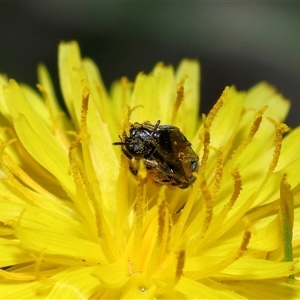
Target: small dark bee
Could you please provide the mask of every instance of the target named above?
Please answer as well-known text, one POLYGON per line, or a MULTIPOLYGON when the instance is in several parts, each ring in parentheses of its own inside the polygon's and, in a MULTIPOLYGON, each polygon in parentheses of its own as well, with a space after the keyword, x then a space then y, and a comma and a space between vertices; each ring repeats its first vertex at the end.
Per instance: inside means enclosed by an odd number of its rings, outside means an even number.
POLYGON ((120 142, 116 142, 112 144, 122 146, 122 151, 131 162, 130 167, 131 172, 136 176, 138 172, 137 164, 132 163, 135 159, 137 161, 142 160, 148 172, 156 183, 161 184, 165 184, 175 186, 184 189, 190 186, 196 179, 192 172, 198 171, 198 164, 199 158, 193 150, 190 143, 177 127, 169 125, 160 125, 160 120, 154 125, 148 122, 130 124, 129 135, 124 131, 120 142))

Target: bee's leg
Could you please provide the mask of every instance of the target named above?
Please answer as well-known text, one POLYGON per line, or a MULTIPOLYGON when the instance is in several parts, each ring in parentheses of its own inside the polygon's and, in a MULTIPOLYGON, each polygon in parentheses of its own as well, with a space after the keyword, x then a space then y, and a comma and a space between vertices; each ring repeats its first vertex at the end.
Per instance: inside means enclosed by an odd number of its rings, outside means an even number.
POLYGON ((137 176, 139 168, 139 160, 137 160, 133 158, 134 159, 130 159, 129 162, 129 168, 131 172, 134 176, 137 176))
POLYGON ((123 148, 122 147, 122 151, 125 156, 129 159, 131 160, 133 157, 123 148))

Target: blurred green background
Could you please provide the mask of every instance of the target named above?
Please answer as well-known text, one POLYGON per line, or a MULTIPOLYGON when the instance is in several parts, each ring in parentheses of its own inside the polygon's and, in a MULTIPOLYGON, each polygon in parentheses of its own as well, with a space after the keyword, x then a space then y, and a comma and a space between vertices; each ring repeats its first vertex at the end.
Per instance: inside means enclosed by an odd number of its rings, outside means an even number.
POLYGON ((263 79, 276 86, 281 93, 292 101, 292 109, 287 121, 288 125, 296 127, 300 122, 300 2, 279 2, 193 1, 155 2, 137 1, 133 2, 121 1, 76 2, 54 1, 14 1, 12 2, 0 2, 0 72, 20 81, 35 85, 36 81, 36 65, 43 61, 49 68, 57 86, 57 45, 62 40, 76 39, 80 44, 83 55, 91 57, 98 64, 107 87, 115 80, 126 74, 132 81, 139 71, 149 72, 158 60, 176 66, 183 57, 196 58, 201 62, 202 68, 201 95, 201 110, 207 112, 226 86, 234 84, 239 89, 247 89, 263 79))

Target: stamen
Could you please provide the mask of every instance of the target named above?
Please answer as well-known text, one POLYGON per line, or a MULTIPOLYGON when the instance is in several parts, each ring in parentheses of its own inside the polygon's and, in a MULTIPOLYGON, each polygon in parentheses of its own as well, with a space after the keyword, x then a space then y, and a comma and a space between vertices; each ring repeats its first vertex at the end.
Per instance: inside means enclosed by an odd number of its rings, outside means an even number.
POLYGON ((257 195, 261 191, 274 171, 277 165, 280 156, 282 144, 283 134, 289 131, 289 127, 285 124, 283 123, 279 123, 279 124, 273 119, 269 117, 267 119, 274 125, 275 129, 275 136, 274 147, 273 156, 268 169, 266 176, 264 180, 258 189, 257 195))
POLYGON ((126 224, 127 222, 129 211, 129 206, 132 207, 132 203, 129 203, 130 198, 128 195, 128 159, 123 155, 122 154, 121 159, 120 168, 117 185, 117 205, 116 210, 117 208, 116 217, 116 228, 120 228, 117 230, 116 235, 117 244, 121 245, 122 241, 123 233, 123 228, 128 225, 130 224, 126 224))
POLYGON ((36 264, 35 265, 35 266, 34 270, 36 275, 36 279, 41 280, 41 273, 40 269, 43 261, 44 259, 44 253, 46 248, 45 248, 41 250, 38 256, 34 255, 36 264))
POLYGON ((213 213, 213 208, 214 202, 211 194, 208 188, 206 181, 203 179, 200 185, 200 188, 202 192, 203 197, 205 202, 206 212, 205 219, 204 219, 201 231, 200 237, 203 239, 208 229, 212 219, 213 213))
POLYGON ((155 243, 153 248, 149 245, 152 251, 145 273, 145 278, 150 279, 152 275, 156 272, 157 268, 159 268, 162 262, 165 263, 165 259, 167 254, 166 250, 169 242, 170 220, 171 220, 169 208, 165 198, 166 186, 162 186, 159 192, 158 201, 158 209, 155 215, 157 218, 157 235, 155 243))
POLYGON ((202 139, 203 145, 203 154, 201 160, 200 166, 201 166, 200 170, 204 175, 206 167, 210 151, 209 149, 210 143, 210 129, 213 122, 218 112, 222 106, 224 102, 224 96, 228 91, 229 88, 227 87, 209 113, 206 119, 205 115, 203 115, 203 118, 204 130, 201 131, 199 137, 201 141, 202 139))
POLYGON ((135 210, 136 221, 136 225, 139 227, 142 227, 143 223, 143 219, 146 209, 146 187, 145 185, 147 181, 147 179, 141 176, 137 176, 138 180, 137 188, 136 193, 134 210, 135 210))
MULTIPOLYGON (((59 201, 59 198, 49 192, 40 185, 29 176, 28 173, 24 172, 12 159, 8 154, 4 152, 3 157, 7 164, 9 165, 11 172, 29 187, 34 191, 41 195, 44 195, 48 200, 52 200, 59 201)), ((49 210, 52 210, 56 207, 53 207, 49 201, 44 201, 39 204, 36 201, 35 204, 39 206, 49 210)), ((55 209, 55 211, 59 213, 59 210, 55 209)))
MULTIPOLYGON (((282 235, 284 252, 285 261, 289 262, 293 261, 293 248, 292 244, 293 236, 294 214, 294 201, 293 194, 291 190, 291 187, 286 180, 286 175, 284 175, 280 185, 280 202, 279 200, 280 206, 278 215, 279 217, 280 227, 282 231, 282 235)), ((288 276, 294 279, 294 273, 288 276)))
POLYGON ((134 271, 135 272, 139 270, 139 268, 141 257, 141 250, 143 230, 143 221, 146 209, 146 179, 139 176, 137 176, 138 180, 136 192, 134 209, 135 213, 134 235, 134 239, 133 252, 131 257, 130 258, 132 262, 132 267, 134 271))
POLYGON ((194 279, 199 279, 205 277, 207 277, 222 271, 223 270, 230 265, 235 261, 242 257, 244 253, 247 249, 251 236, 251 234, 249 231, 245 231, 243 236, 242 241, 238 249, 231 252, 227 257, 227 258, 220 262, 215 265, 212 266, 201 271, 195 272, 194 272, 193 276, 191 273, 190 277, 194 279))
POLYGON ((89 94, 90 92, 87 80, 82 80, 82 100, 80 124, 80 130, 79 134, 72 132, 68 132, 75 137, 71 143, 69 149, 69 161, 70 167, 74 180, 76 188, 76 195, 73 195, 72 199, 83 215, 96 242, 100 244, 103 251, 108 261, 112 262, 119 256, 117 247, 105 220, 103 209, 100 201, 96 201, 101 198, 101 191, 98 185, 93 186, 95 190, 91 189, 90 182, 96 182, 96 177, 89 151, 88 139, 89 137, 87 125, 87 119, 89 99, 89 94), (81 143, 83 151, 83 158, 89 178, 86 177, 86 173, 81 169, 79 164, 77 161, 75 152, 80 143, 81 143), (97 195, 97 200, 95 196, 95 195, 97 195))
POLYGON ((232 176, 234 181, 234 188, 231 196, 229 202, 225 205, 224 206, 220 213, 215 217, 208 231, 204 241, 203 240, 204 245, 207 241, 211 239, 215 240, 221 236, 228 228, 229 224, 224 224, 225 219, 227 215, 231 209, 238 198, 240 193, 242 189, 242 181, 241 176, 238 170, 233 170, 231 173, 232 176), (220 228, 220 224, 223 224, 221 227, 220 228))
POLYGON ((127 135, 130 128, 130 120, 131 116, 135 110, 139 108, 143 108, 145 106, 141 105, 137 105, 131 108, 128 104, 127 107, 127 115, 122 123, 122 134, 123 136, 124 132, 127 132, 127 135))
POLYGON ((251 142, 254 136, 258 130, 260 126, 262 119, 262 117, 268 106, 266 105, 258 111, 255 115, 254 120, 247 137, 241 144, 233 153, 231 157, 231 160, 234 156, 235 158, 237 157, 242 153, 251 142))
POLYGON ((268 116, 268 120, 274 125, 275 129, 275 137, 274 146, 275 146, 273 154, 273 158, 270 164, 267 175, 267 178, 272 174, 276 167, 278 162, 281 151, 282 142, 283 134, 289 131, 289 127, 285 124, 281 123, 279 124, 273 119, 269 117, 268 116))
POLYGON ((126 104, 128 100, 128 89, 132 87, 133 87, 133 83, 129 81, 127 77, 122 77, 120 81, 121 81, 122 90, 121 103, 121 107, 124 108, 126 107, 126 104))
POLYGON ((218 112, 223 105, 225 101, 225 100, 224 96, 228 93, 229 89, 229 87, 226 87, 221 96, 210 111, 206 120, 206 124, 207 128, 210 128, 218 112))
POLYGON ((210 146, 209 148, 210 142, 210 133, 206 127, 206 123, 205 126, 205 128, 203 140, 203 154, 201 160, 200 166, 201 166, 200 170, 203 175, 205 174, 205 171, 209 155, 210 151, 210 146))
POLYGON ((223 156, 222 151, 218 149, 214 149, 216 152, 216 167, 214 177, 214 184, 213 195, 213 199, 215 199, 220 189, 222 177, 223 175, 223 164, 224 164, 223 160, 223 156))
POLYGON ((158 242, 161 246, 163 244, 168 236, 168 227, 169 229, 168 215, 166 201, 164 200, 162 200, 160 204, 158 206, 158 242))
MULTIPOLYGON (((41 201, 41 199, 34 193, 29 189, 22 184, 14 175, 7 165, 4 160, 7 157, 10 163, 11 159, 5 152, 5 148, 9 146, 13 143, 17 141, 16 139, 12 139, 5 143, 4 144, 2 140, 0 140, 0 165, 7 178, 11 183, 19 192, 25 196, 25 198, 31 201, 35 204, 40 207, 44 207, 42 206, 48 202, 46 201, 41 201)), ((50 211, 52 208, 51 203, 48 203, 50 211)))
POLYGON ((176 85, 177 95, 175 103, 173 107, 172 115, 171 120, 171 124, 174 124, 177 116, 178 111, 180 106, 184 100, 184 86, 185 82, 188 77, 188 75, 184 75, 180 82, 176 85))
POLYGON ((127 119, 129 123, 132 114, 136 109, 140 108, 144 108, 144 106, 142 105, 137 105, 131 108, 129 105, 127 108, 128 112, 127 113, 127 119))
POLYGON ((158 246, 160 249, 159 251, 160 253, 158 257, 158 263, 159 265, 165 255, 168 242, 170 226, 170 213, 165 197, 165 192, 166 188, 162 187, 159 194, 158 215, 158 231, 157 242, 158 246))
POLYGON ((247 244, 248 246, 251 236, 251 232, 249 231, 245 231, 244 234, 242 242, 239 249, 235 254, 233 257, 233 261, 232 262, 240 258, 247 249, 247 244))
MULTIPOLYGON (((75 139, 71 142, 69 150, 69 160, 70 168, 76 188, 76 195, 72 196, 73 201, 78 208, 78 211, 80 211, 87 222, 88 222, 90 230, 92 230, 94 238, 96 238, 96 242, 98 239, 98 237, 104 236, 103 230, 101 224, 100 217, 97 215, 95 219, 91 206, 92 206, 90 194, 89 193, 88 182, 84 175, 83 171, 81 171, 76 161, 76 157, 75 152, 77 148, 80 143, 80 139, 79 135, 74 135, 75 139), (95 220, 97 224, 94 223, 95 220)), ((95 210, 96 216, 99 210, 95 210)))
POLYGON ((82 136, 83 134, 82 139, 87 138, 88 134, 87 123, 87 117, 89 101, 90 91, 87 80, 85 79, 81 81, 82 85, 82 89, 83 87, 82 96, 82 104, 81 111, 80 128, 80 132, 82 136))
POLYGON ((178 255, 177 260, 176 272, 175 274, 177 282, 183 274, 183 270, 185 263, 185 250, 181 250, 178 255))
POLYGON ((231 173, 232 176, 234 181, 234 189, 230 199, 229 203, 226 204, 227 210, 229 211, 232 207, 236 201, 242 189, 242 179, 240 174, 238 170, 233 170, 231 173))

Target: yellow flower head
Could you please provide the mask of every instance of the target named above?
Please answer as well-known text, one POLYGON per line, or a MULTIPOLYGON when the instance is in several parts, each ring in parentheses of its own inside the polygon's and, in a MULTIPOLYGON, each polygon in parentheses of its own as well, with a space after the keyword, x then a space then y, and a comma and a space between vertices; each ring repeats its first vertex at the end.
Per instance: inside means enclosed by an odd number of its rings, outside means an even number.
POLYGON ((194 299, 300 299, 300 286, 298 281, 300 249, 300 127, 285 135, 289 129, 283 122, 290 104, 268 84, 260 83, 246 92, 239 92, 233 87, 227 87, 208 115, 198 119, 199 67, 197 61, 183 60, 175 72, 172 67, 157 63, 151 75, 139 74, 133 84, 124 78, 114 83, 109 93, 105 89, 96 66, 90 59, 81 59, 78 45, 73 42, 59 45, 59 73, 61 90, 68 114, 63 113, 56 98, 50 78, 44 66, 39 66, 39 93, 28 87, 2 77, 0 83, 0 179, 0 298, 29 299, 194 299), (129 172, 130 159, 121 151, 123 146, 113 145, 127 132, 131 123, 148 121, 153 124, 158 122, 178 127, 191 143, 200 161, 194 184, 186 189, 168 185, 158 185, 142 163, 139 168, 136 177, 129 172))

